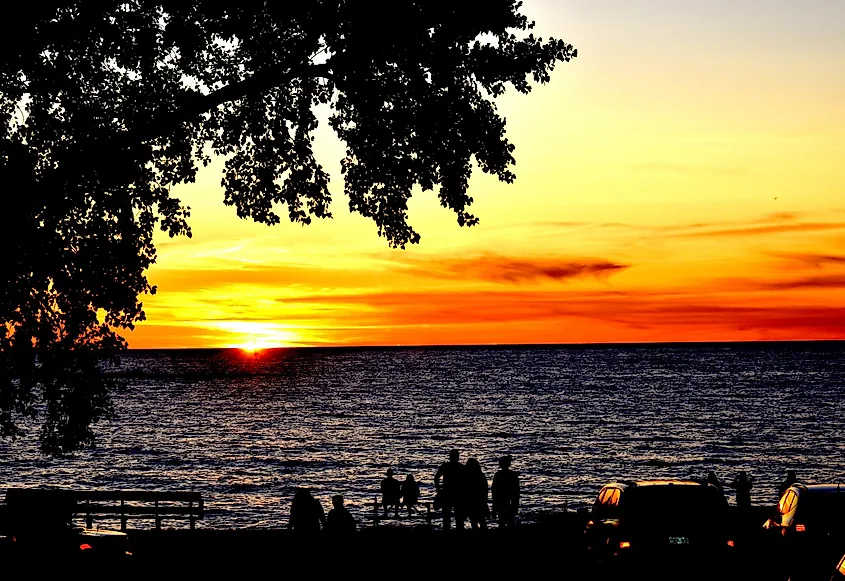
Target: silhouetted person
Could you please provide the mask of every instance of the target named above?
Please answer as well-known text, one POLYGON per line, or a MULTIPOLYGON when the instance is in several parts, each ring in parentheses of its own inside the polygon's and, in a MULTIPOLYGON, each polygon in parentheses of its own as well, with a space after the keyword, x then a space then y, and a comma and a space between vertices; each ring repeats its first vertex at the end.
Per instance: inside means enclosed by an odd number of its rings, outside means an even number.
POLYGON ((459 462, 459 451, 454 449, 449 452, 449 461, 442 464, 438 469, 435 475, 434 482, 442 512, 444 529, 450 529, 452 514, 454 510, 456 529, 463 529, 465 517, 463 503, 463 489, 465 477, 465 466, 459 462))
POLYGON ((409 517, 413 511, 417 511, 415 507, 418 502, 420 494, 420 489, 418 484, 415 480, 413 475, 408 474, 401 485, 401 489, 402 503, 407 507, 409 517))
POLYGON ((291 506, 291 510, 288 528, 295 531, 308 532, 319 531, 321 528, 326 526, 326 518, 324 510, 320 502, 312 496, 309 488, 296 488, 291 506))
POLYGON ((797 477, 795 471, 791 470, 787 470, 787 475, 785 479, 779 487, 778 494, 778 502, 788 488, 797 482, 797 477))
POLYGON ((357 524, 354 518, 344 505, 344 500, 342 495, 334 495, 332 499, 333 508, 330 510, 326 519, 325 530, 338 533, 350 533, 356 530, 357 524))
POLYGON ((487 529, 487 519, 489 515, 488 502, 488 482, 477 459, 473 458, 469 458, 466 463, 466 479, 464 489, 464 504, 465 512, 473 529, 479 528, 483 529, 487 529))
POLYGON ((390 507, 394 508, 395 515, 398 516, 401 494, 401 483, 393 477, 394 473, 392 469, 388 469, 385 477, 381 482, 382 503, 384 510, 384 515, 387 516, 390 507))
POLYGON ((737 507, 743 510, 751 509, 751 502, 750 491, 753 485, 752 480, 748 478, 746 471, 740 471, 739 475, 732 481, 731 486, 736 491, 736 501, 737 507))
POLYGON ((710 471, 707 476, 706 481, 707 484, 711 484, 715 486, 720 492, 724 492, 723 486, 713 471, 710 471))
POLYGON ((491 489, 494 514, 498 517, 499 527, 509 527, 514 525, 519 506, 520 491, 518 475, 510 469, 512 458, 508 455, 499 459, 499 465, 500 469, 494 476, 491 489))

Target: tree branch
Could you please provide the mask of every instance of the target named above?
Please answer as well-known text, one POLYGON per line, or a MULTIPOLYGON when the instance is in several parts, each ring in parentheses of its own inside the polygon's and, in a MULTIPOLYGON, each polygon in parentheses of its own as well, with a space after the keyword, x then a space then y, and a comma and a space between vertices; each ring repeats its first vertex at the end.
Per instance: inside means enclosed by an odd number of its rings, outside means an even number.
POLYGON ((315 77, 331 78, 331 70, 326 63, 316 65, 308 63, 295 67, 284 68, 280 67, 273 67, 257 72, 250 77, 223 87, 201 98, 192 114, 197 115, 208 111, 221 104, 253 94, 259 94, 264 91, 274 88, 284 83, 289 82, 296 78, 304 77, 306 72, 315 77))
POLYGON ((294 67, 273 66, 259 71, 249 77, 218 89, 206 95, 194 92, 186 96, 186 103, 163 119, 152 123, 145 123, 140 127, 131 129, 120 136, 120 140, 124 146, 128 146, 166 135, 169 131, 180 123, 189 122, 222 104, 248 96, 255 95, 305 76, 332 78, 331 68, 326 63, 318 64, 303 63, 294 67))

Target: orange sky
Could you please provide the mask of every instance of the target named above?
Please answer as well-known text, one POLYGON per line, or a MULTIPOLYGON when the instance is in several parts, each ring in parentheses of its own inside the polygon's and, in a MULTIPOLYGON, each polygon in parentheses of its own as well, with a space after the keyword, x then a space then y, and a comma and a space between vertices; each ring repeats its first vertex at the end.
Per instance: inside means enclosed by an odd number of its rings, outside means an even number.
POLYGON ((419 193, 411 200, 411 219, 423 242, 404 251, 389 249, 370 221, 347 212, 339 165, 344 150, 328 128, 318 133, 316 151, 331 176, 335 218, 306 227, 283 224, 272 228, 240 220, 222 202, 220 158, 201 172, 198 181, 173 192, 192 207, 193 239, 158 237, 159 259, 148 275, 160 293, 143 298, 148 320, 127 336, 134 348, 227 346, 453 344, 798 339, 845 339, 845 4, 839 0, 715 2, 527 0, 523 11, 537 21, 537 33, 565 38, 579 48, 579 58, 557 68, 550 83, 525 96, 508 94, 499 101, 515 149, 517 182, 508 186, 476 171, 470 186, 480 226, 460 229, 432 192, 419 193))

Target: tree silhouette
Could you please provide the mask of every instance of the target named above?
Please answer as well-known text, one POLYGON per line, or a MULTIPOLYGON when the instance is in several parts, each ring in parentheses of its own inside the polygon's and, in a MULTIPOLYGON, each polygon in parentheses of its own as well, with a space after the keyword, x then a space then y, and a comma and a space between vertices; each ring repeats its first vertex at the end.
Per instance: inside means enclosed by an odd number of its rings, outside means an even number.
POLYGON ((41 447, 50 454, 69 453, 93 443, 92 423, 109 414, 109 379, 100 366, 126 345, 116 332, 144 319, 140 296, 156 292, 144 273, 155 260, 154 229, 190 237, 189 209, 169 194, 172 185, 193 181, 200 165, 209 164, 211 154, 225 156, 224 203, 235 207, 239 217, 275 225, 282 210, 293 223, 331 217, 327 175, 311 149, 318 105, 330 107, 330 125, 347 147, 341 166, 351 211, 370 217, 391 246, 402 248, 421 239, 407 221, 407 203, 414 186, 437 191, 441 205, 455 211, 459 225, 474 226, 467 186, 474 165, 506 182, 512 182, 513 147, 505 137, 505 120, 498 115, 494 100, 509 86, 526 94, 534 83, 546 83, 556 63, 578 56, 576 49, 560 40, 535 38, 518 2, 511 0, 463 0, 450 3, 402 0, 385 3, 357 0, 199 2, 78 0, 69 2, 16 2, 4 7, 5 20, 17 33, 0 36, 0 179, 5 191, 0 278, 0 430, 5 437, 21 435, 21 419, 43 413, 41 447))

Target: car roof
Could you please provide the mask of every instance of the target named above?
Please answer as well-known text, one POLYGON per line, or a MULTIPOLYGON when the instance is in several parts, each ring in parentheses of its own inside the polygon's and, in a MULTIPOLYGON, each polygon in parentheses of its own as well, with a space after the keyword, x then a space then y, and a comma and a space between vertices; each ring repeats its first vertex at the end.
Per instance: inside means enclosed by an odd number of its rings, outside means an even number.
POLYGON ((795 489, 800 492, 808 492, 812 494, 831 494, 840 492, 845 492, 845 488, 840 484, 835 483, 831 484, 807 484, 797 483, 789 487, 795 489))
POLYGON ((706 485, 702 482, 686 480, 664 479, 660 479, 656 480, 621 481, 607 484, 602 487, 634 488, 660 486, 695 486, 702 487, 706 485))

